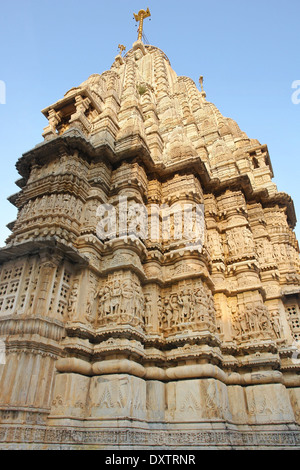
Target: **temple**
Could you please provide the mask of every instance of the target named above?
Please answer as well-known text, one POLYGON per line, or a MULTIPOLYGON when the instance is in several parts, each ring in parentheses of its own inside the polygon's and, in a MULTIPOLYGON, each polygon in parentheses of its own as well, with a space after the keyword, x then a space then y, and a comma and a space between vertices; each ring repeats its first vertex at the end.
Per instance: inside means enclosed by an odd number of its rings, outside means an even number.
MULTIPOLYGON (((17 220, 8 225, 12 232, 0 252, 0 336, 6 351, 0 367, 0 449, 300 449, 300 370, 299 247, 293 230, 297 221, 291 196, 277 190, 267 146, 247 136, 232 119, 224 117, 207 98, 201 76, 199 89, 191 78, 177 75, 164 51, 142 42, 142 30, 139 26, 139 38, 126 53, 123 44, 109 71, 93 75, 42 111, 49 123, 43 131, 43 141, 17 161, 19 192, 8 199, 18 208, 17 220)), ((146 13, 136 15, 141 26, 146 13)))

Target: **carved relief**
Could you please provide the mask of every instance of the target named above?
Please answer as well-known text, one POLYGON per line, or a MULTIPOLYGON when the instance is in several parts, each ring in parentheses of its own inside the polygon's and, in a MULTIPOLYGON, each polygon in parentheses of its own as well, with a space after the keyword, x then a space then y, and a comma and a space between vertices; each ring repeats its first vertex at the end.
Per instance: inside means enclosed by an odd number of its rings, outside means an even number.
MULTIPOLYGON (((69 297, 67 307, 67 316, 68 320, 73 320, 71 319, 75 316, 79 289, 79 282, 75 281, 72 287, 69 297)), ((63 285, 62 289, 66 289, 63 285)), ((66 281, 66 279, 63 280, 66 281)), ((63 291, 66 292, 65 290, 63 291)))
POLYGON ((252 235, 250 230, 246 227, 236 227, 226 232, 227 238, 227 242, 228 252, 230 256, 237 257, 242 257, 248 254, 252 254, 254 250, 254 244, 252 235))
POLYGON ((208 248, 212 258, 215 259, 223 259, 224 255, 224 251, 221 240, 220 234, 215 230, 209 230, 211 231, 207 231, 207 240, 208 248))
POLYGON ((262 265, 273 263, 275 262, 275 256, 273 252, 272 247, 270 243, 266 238, 263 238, 256 241, 256 250, 258 257, 259 260, 262 265))
POLYGON ((280 383, 275 385, 260 385, 257 387, 248 387, 246 391, 250 421, 251 422, 263 422, 270 423, 282 420, 282 417, 293 416, 293 413, 290 401, 286 400, 288 392, 280 383))
POLYGON ((98 313, 97 326, 105 326, 111 324, 117 325, 120 324, 130 324, 136 326, 142 326, 143 322, 145 306, 145 301, 143 291, 136 275, 129 272, 118 275, 118 274, 109 276, 107 281, 103 284, 101 286, 98 292, 98 313))
POLYGON ((261 303, 252 303, 254 304, 239 305, 241 306, 233 305, 231 307, 231 314, 234 338, 237 340, 248 340, 251 338, 269 339, 267 338, 279 339, 282 337, 283 331, 278 311, 271 313, 266 306, 261 303))
POLYGON ((97 320, 97 300, 98 296, 97 287, 98 281, 97 277, 93 274, 89 272, 89 286, 87 294, 86 302, 86 306, 85 317, 88 323, 95 325, 95 324, 97 320))
POLYGON ((186 285, 179 284, 175 290, 162 297, 161 304, 161 314, 159 311, 159 322, 160 330, 167 333, 190 329, 195 331, 207 328, 212 331, 216 330, 215 319, 215 310, 213 298, 211 291, 200 281, 186 285))

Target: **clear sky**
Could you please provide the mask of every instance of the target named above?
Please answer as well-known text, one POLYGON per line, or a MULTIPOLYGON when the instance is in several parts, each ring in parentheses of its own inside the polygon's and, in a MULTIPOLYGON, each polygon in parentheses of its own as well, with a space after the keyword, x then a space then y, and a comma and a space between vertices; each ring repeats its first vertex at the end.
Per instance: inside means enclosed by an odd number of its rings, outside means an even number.
POLYGON ((0 0, 0 49, 1 53, 0 72, 0 154, 1 162, 0 183, 0 247, 9 234, 6 224, 15 219, 17 211, 6 199, 20 189, 13 183, 19 178, 14 165, 22 154, 41 142, 43 129, 48 123, 40 111, 61 98, 71 88, 80 84, 92 74, 108 70, 118 52, 118 44, 123 43, 128 51, 137 38, 137 26, 132 14, 149 7, 153 16, 145 21, 145 33, 149 42, 165 52, 177 74, 191 77, 198 85, 199 76, 203 75, 207 100, 213 102, 224 116, 233 118, 248 136, 268 145, 278 189, 292 195, 299 221, 295 232, 300 241, 300 183, 299 179, 300 135, 300 104, 294 104, 291 97, 300 98, 300 92, 292 88, 293 83, 300 80, 300 41, 299 36, 300 0, 216 0, 212 1, 190 0, 84 0, 0 0), (5 84, 5 105, 3 97, 5 84))

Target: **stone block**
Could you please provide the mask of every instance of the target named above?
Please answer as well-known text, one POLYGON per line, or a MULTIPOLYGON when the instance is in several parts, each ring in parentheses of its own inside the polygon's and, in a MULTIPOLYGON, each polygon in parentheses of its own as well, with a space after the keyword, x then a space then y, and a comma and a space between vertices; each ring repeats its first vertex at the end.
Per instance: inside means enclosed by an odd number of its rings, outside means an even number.
POLYGON ((294 412, 295 418, 297 423, 300 424, 300 388, 289 388, 288 391, 292 407, 294 412))
POLYGON ((154 421, 164 421, 166 404, 165 401, 165 383, 158 381, 147 381, 147 389, 146 387, 147 395, 147 416, 149 421, 153 420, 154 421))
POLYGON ((166 385, 167 407, 167 419, 170 421, 192 422, 207 421, 214 421, 231 419, 231 416, 226 385, 215 379, 197 379, 195 380, 184 380, 176 382, 170 382, 166 385))
POLYGON ((245 398, 244 390, 243 386, 235 385, 233 386, 228 386, 228 394, 230 410, 232 414, 232 419, 235 424, 244 424, 248 422, 248 417, 245 398))
POLYGON ((57 374, 56 376, 53 394, 52 405, 49 419, 60 418, 66 418, 81 419, 85 418, 87 394, 88 391, 90 378, 79 374, 65 373, 67 374, 57 374))
POLYGON ((110 418, 117 418, 146 419, 146 384, 144 380, 133 376, 117 374, 115 375, 105 375, 92 377, 90 386, 88 402, 89 414, 89 419, 97 419, 102 420, 110 418))
POLYGON ((267 384, 263 385, 257 385, 246 387, 245 390, 246 399, 247 403, 249 424, 261 424, 284 423, 290 423, 295 421, 294 414, 286 387, 281 384, 267 384))

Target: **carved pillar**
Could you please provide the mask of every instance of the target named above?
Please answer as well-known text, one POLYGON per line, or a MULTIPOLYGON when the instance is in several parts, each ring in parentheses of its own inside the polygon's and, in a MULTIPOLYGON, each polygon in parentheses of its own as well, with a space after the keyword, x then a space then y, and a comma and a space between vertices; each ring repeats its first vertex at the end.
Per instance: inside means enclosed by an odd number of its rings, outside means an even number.
POLYGON ((54 109, 50 109, 48 112, 48 116, 49 126, 48 126, 44 129, 43 136, 45 140, 49 140, 57 135, 57 127, 58 125, 61 121, 61 113, 57 113, 54 109))
POLYGON ((47 253, 41 253, 40 258, 40 269, 39 276, 37 284, 36 289, 35 299, 32 307, 32 311, 37 315, 48 316, 50 308, 52 291, 53 291, 55 282, 55 277, 61 258, 54 255, 52 256, 47 253))

